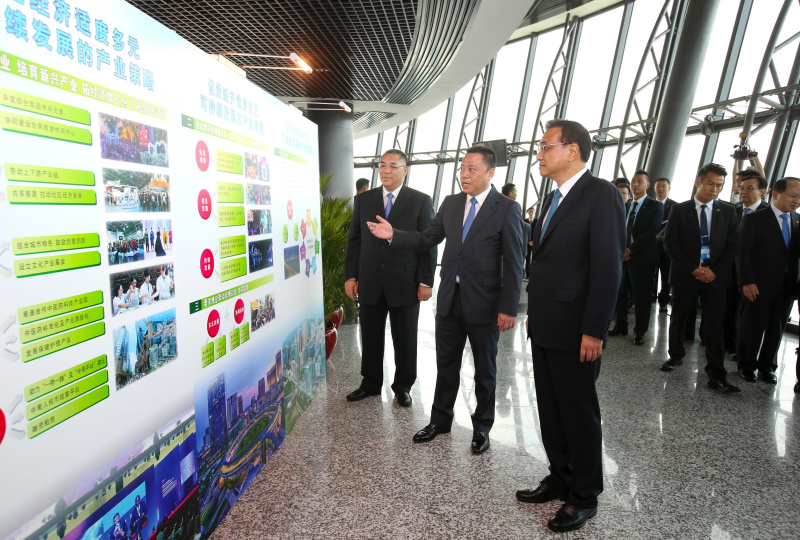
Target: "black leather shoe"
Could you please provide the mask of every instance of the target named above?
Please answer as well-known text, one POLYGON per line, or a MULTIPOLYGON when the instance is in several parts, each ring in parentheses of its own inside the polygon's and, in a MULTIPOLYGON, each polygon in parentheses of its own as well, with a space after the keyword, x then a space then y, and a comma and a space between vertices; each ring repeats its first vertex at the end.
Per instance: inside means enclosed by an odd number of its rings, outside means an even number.
POLYGON ((481 454, 490 448, 489 432, 474 431, 473 437, 471 445, 471 450, 473 454, 481 454))
POLYGON ((404 407, 410 407, 412 404, 412 399, 409 393, 404 391, 396 392, 396 397, 398 405, 404 407))
POLYGON ((755 370, 743 368, 738 370, 741 377, 748 382, 754 383, 757 379, 756 380, 755 370))
POLYGON ((719 379, 710 379, 707 384, 708 388, 712 389, 724 394, 732 394, 739 393, 740 389, 736 386, 732 385, 725 380, 719 379))
POLYGON ((770 371, 759 371, 758 378, 767 383, 772 384, 777 384, 777 377, 775 373, 770 371))
POLYGON ((682 365, 682 359, 675 359, 671 358, 662 364, 660 370, 664 372, 670 372, 674 370, 678 366, 682 365))
POLYGON ((588 520, 597 515, 597 507, 593 508, 579 509, 569 504, 564 504, 548 522, 548 528, 555 532, 566 532, 576 530, 582 528, 588 520))
POLYGON ((800 382, 797 382, 794 387, 794 393, 796 394, 800 394, 800 382))
POLYGON ((659 309, 659 313, 668 313, 668 308, 665 306, 661 306, 659 309))
POLYGON ((643 335, 636 335, 634 338, 633 344, 637 346, 641 346, 645 344, 644 343, 643 335))
POLYGON ((363 388, 359 388, 346 396, 346 399, 351 402, 363 400, 364 398, 377 395, 380 395, 380 392, 368 392, 362 389, 363 388))
POLYGON ((450 426, 446 428, 432 424, 429 424, 422 429, 417 432, 413 437, 413 441, 416 443, 427 442, 432 441, 437 435, 451 432, 450 426))
POLYGON ((608 336, 627 336, 628 334, 628 330, 626 329, 621 328, 617 327, 614 327, 613 329, 608 332, 608 336))
POLYGON ((516 497, 520 502, 542 504, 554 500, 564 500, 567 494, 564 490, 551 487, 541 482, 538 487, 534 489, 521 489, 516 492, 516 497))

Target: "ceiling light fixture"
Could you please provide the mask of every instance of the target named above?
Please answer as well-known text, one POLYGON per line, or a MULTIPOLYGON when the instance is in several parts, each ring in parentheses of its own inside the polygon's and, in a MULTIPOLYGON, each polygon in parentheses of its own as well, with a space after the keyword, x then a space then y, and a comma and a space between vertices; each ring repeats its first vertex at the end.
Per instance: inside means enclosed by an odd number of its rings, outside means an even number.
POLYGON ((272 69, 281 70, 302 71, 308 74, 313 73, 313 69, 301 58, 297 54, 293 52, 288 56, 246 53, 222 51, 218 54, 221 56, 242 56, 279 59, 289 60, 294 63, 296 67, 280 66, 248 65, 239 66, 244 69, 272 69))
POLYGON ((335 111, 341 110, 349 113, 353 111, 347 104, 342 101, 335 102, 321 101, 289 101, 288 104, 293 107, 305 110, 335 111), (325 107, 297 107, 296 104, 317 105, 321 105, 325 107))

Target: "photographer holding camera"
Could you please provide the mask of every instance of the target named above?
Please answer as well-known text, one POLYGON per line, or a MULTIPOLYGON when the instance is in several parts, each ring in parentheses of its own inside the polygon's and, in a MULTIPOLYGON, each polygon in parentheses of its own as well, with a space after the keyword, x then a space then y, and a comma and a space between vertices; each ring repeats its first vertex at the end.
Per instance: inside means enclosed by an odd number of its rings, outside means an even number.
POLYGON ((740 145, 734 145, 735 152, 730 156, 734 158, 733 175, 733 183, 730 202, 737 205, 740 202, 739 197, 741 182, 745 179, 759 176, 766 179, 766 176, 762 165, 758 157, 758 153, 748 146, 748 133, 743 131, 740 135, 740 145), (739 168, 739 162, 745 160, 749 161, 751 166, 741 170, 739 168))

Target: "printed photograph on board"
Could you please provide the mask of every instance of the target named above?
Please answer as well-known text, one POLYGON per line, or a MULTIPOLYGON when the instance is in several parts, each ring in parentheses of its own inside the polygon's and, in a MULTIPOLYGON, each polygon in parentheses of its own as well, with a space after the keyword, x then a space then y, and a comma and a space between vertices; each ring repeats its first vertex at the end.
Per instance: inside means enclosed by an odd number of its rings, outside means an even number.
MULTIPOLYGON (((291 431, 297 421, 311 402, 326 377, 326 363, 324 318, 320 309, 317 315, 304 319, 294 326, 284 337, 282 351, 285 383, 283 404, 285 429, 287 434, 291 431)), ((310 307, 311 312, 318 311, 310 307)))
POLYGON ((279 337, 265 334, 260 349, 241 354, 235 362, 224 363, 217 369, 204 370, 203 377, 195 383, 195 404, 198 438, 200 498, 203 537, 209 536, 285 439, 282 404, 284 393, 283 363, 279 337))
POLYGON ((165 256, 173 249, 173 237, 171 220, 161 219, 157 220, 111 221, 106 223, 108 257, 109 265, 116 265, 140 261, 165 256))
POLYGON ((114 362, 116 370, 116 385, 118 390, 135 382, 156 371, 177 358, 176 310, 173 308, 113 330, 114 352, 114 362))
POLYGON ((299 274, 301 270, 300 263, 301 265, 300 252, 300 246, 297 245, 284 248, 284 276, 286 280, 299 274))
POLYGON ((173 298, 175 293, 174 270, 174 263, 166 263, 166 264, 115 273, 110 276, 110 296, 112 308, 112 316, 131 311, 141 307, 162 302, 173 298))
POLYGON ((246 199, 246 203, 250 205, 267 205, 271 204, 271 190, 269 185, 247 183, 246 188, 247 194, 246 199))
POLYGON ((249 271, 251 273, 259 271, 273 266, 273 254, 272 239, 264 239, 266 240, 250 241, 248 245, 249 271))
POLYGON ((248 180, 269 181, 270 179, 270 172, 266 157, 261 155, 245 152, 245 175, 248 180))
POLYGON ((265 297, 256 299, 251 302, 251 331, 256 331, 271 321, 275 318, 275 299, 273 294, 267 294, 265 297))
POLYGON ((170 181, 168 175, 137 171, 103 168, 105 211, 119 213, 126 212, 171 212, 170 181))
POLYGON ((270 210, 264 209, 248 209, 246 213, 248 236, 253 236, 263 234, 268 234, 272 232, 272 222, 270 210))
POLYGON ((106 159, 168 168, 169 164, 167 130, 106 114, 100 112, 100 126, 101 158, 106 159))

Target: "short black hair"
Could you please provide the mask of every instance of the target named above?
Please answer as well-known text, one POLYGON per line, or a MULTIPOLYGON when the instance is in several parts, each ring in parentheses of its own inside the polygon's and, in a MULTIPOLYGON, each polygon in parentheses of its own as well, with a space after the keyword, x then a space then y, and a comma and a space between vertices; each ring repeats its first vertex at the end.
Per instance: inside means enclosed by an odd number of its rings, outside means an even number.
POLYGON ((714 163, 708 163, 699 169, 697 174, 697 178, 703 181, 709 173, 713 173, 723 177, 727 177, 727 170, 721 165, 714 163))
POLYGON ((356 185, 356 190, 357 192, 361 190, 369 187, 370 181, 365 178, 361 178, 356 181, 355 187, 356 185))
POLYGON ((515 184, 511 183, 507 183, 502 186, 502 187, 501 191, 503 195, 508 196, 511 192, 515 190, 516 188, 515 184))
POLYGON ((795 177, 785 177, 776 181, 773 187, 773 193, 784 193, 788 187, 788 182, 792 181, 796 181, 800 182, 800 179, 795 177))
POLYGON ((590 134, 586 128, 578 122, 562 119, 554 119, 547 122, 545 126, 545 131, 552 128, 561 127, 561 133, 560 142, 576 144, 579 148, 581 160, 585 163, 589 161, 592 143, 590 134))
POLYGON ((625 188, 628 190, 629 194, 631 193, 631 189, 629 184, 620 182, 616 185, 617 189, 624 188, 625 188))
POLYGON ((408 160, 406 154, 402 151, 398 149, 390 149, 384 152, 383 152, 382 156, 388 154, 396 155, 400 157, 402 161, 404 166, 407 166, 408 162, 408 160))
POLYGON ((760 176, 760 174, 757 169, 750 167, 748 167, 736 173, 736 176, 739 176, 743 178, 745 177, 749 177, 760 176))
POLYGON ((758 181, 758 188, 766 190, 768 186, 766 179, 757 174, 755 175, 749 175, 741 179, 741 183, 742 182, 754 179, 758 181))
POLYGON ((497 157, 495 152, 491 148, 484 146, 472 146, 466 150, 465 154, 476 153, 481 154, 484 161, 488 169, 492 169, 496 168, 497 157))
POLYGON ((647 177, 647 181, 650 182, 650 177, 646 170, 643 169, 639 169, 635 171, 634 176, 639 175, 643 175, 647 177))
POLYGON ((619 177, 612 182, 615 186, 617 186, 621 183, 624 184, 629 185, 629 182, 627 178, 623 177, 619 177))
POLYGON ((671 185, 671 183, 669 179, 664 177, 661 177, 656 180, 656 184, 661 181, 665 181, 668 185, 671 185))

